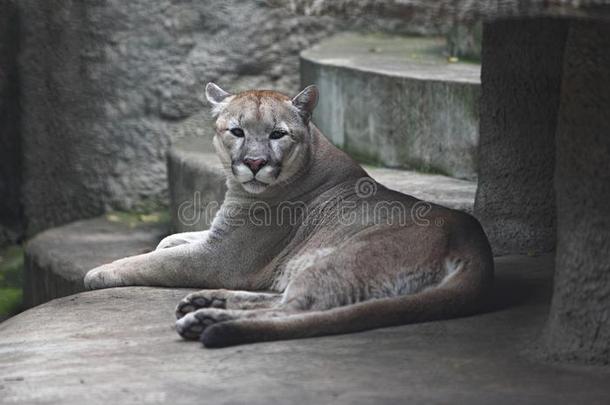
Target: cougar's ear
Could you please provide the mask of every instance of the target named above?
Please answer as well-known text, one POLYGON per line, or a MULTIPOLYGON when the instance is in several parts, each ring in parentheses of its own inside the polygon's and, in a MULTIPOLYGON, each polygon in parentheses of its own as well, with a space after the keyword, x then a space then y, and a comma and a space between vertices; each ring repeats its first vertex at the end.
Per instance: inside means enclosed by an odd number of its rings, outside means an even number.
POLYGON ((292 103, 299 111, 305 122, 307 123, 310 119, 314 109, 318 101, 319 92, 315 85, 310 85, 304 89, 292 99, 292 103))
POLYGON ((217 115, 228 100, 227 99, 233 95, 225 91, 217 85, 211 82, 206 85, 205 92, 207 101, 209 101, 213 108, 213 114, 217 115))

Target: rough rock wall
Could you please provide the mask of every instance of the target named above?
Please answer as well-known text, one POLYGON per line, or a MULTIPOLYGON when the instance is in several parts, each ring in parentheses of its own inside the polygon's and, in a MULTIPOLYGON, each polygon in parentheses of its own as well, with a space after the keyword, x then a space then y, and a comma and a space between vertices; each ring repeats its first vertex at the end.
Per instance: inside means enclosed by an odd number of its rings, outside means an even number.
POLYGON ((485 24, 484 30, 481 83, 479 159, 479 182, 475 204, 475 214, 482 223, 496 254, 541 252, 554 250, 555 242, 555 196, 553 186, 555 162, 555 135, 561 83, 561 70, 567 26, 567 21, 547 19, 507 20, 485 24))
POLYGON ((24 165, 24 200, 28 234, 79 218, 94 216, 108 209, 128 209, 167 203, 165 154, 172 141, 187 135, 202 135, 207 128, 208 108, 201 102, 204 84, 212 79, 232 90, 254 87, 268 87, 293 92, 298 88, 298 52, 334 29, 328 18, 295 16, 284 8, 270 8, 264 1, 160 0, 80 0, 24 0, 20 3, 22 53, 20 59, 22 86, 24 165))
POLYGON ((399 18, 405 23, 424 26, 429 25, 439 26, 456 22, 467 22, 479 19, 497 19, 515 17, 571 16, 582 18, 601 18, 610 19, 610 0, 433 0, 282 0, 273 0, 274 3, 308 15, 322 15, 359 16, 372 15, 399 18))
POLYGON ((0 245, 15 241, 21 232, 22 222, 20 195, 21 145, 19 139, 19 97, 17 60, 18 46, 18 15, 15 0, 0 0, 0 245))
POLYGON ((548 342, 551 353, 561 359, 572 359, 609 364, 610 360, 610 166, 608 161, 610 147, 610 25, 602 23, 572 22, 567 41, 557 139, 557 164, 555 182, 557 202, 558 236, 553 298, 550 316, 548 342))

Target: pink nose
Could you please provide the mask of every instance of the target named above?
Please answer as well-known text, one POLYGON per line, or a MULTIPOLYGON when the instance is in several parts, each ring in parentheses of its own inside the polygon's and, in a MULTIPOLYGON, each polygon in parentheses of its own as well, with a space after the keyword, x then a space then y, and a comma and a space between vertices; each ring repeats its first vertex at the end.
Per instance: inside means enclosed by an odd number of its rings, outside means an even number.
POLYGON ((244 162, 252 171, 255 174, 264 166, 267 164, 267 161, 263 159, 252 159, 246 158, 245 157, 244 162))

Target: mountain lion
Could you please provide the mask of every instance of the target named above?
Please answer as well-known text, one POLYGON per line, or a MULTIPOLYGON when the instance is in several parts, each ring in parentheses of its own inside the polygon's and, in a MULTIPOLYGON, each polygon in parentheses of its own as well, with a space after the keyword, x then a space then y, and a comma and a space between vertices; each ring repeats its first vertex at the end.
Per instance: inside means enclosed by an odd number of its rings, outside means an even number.
POLYGON ((262 90, 230 94, 211 82, 205 89, 216 120, 216 132, 213 143, 227 173, 228 192, 208 231, 176 234, 165 238, 153 252, 119 260, 92 270, 86 275, 85 284, 88 289, 134 285, 205 288, 185 297, 177 306, 176 330, 184 339, 199 339, 208 347, 352 332, 381 327, 467 315, 476 312, 493 279, 493 262, 489 243, 478 221, 468 214, 425 202, 386 188, 372 180, 354 160, 331 144, 310 120, 318 98, 317 87, 309 86, 292 99, 278 92, 262 90))

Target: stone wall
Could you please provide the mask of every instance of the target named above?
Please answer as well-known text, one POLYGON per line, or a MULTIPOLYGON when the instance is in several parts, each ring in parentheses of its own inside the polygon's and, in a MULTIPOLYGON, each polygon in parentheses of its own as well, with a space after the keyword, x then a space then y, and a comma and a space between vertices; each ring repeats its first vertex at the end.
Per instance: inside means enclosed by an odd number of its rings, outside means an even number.
POLYGON ((6 243, 15 242, 21 232, 22 222, 20 196, 21 170, 21 145, 19 139, 19 98, 17 58, 19 40, 18 35, 18 15, 15 0, 0 0, 0 246, 6 243))
POLYGON ((295 11, 309 15, 372 16, 399 19, 406 23, 416 26, 440 26, 457 22, 469 22, 479 19, 491 19, 538 17, 572 17, 610 20, 610 0, 437 0, 433 1, 427 0, 272 0, 276 4, 281 5, 295 11))
POLYGON ((207 106, 202 103, 203 88, 207 81, 213 80, 232 90, 256 87, 269 87, 294 93, 298 87, 298 52, 335 29, 329 18, 295 16, 283 8, 272 8, 262 1, 141 0, 77 1, 53 0, 24 0, 20 2, 22 52, 20 57, 24 181, 23 196, 28 234, 79 218, 90 217, 109 209, 127 210, 166 204, 167 196, 165 154, 172 142, 187 135, 205 136, 209 127, 207 106))
POLYGON ((536 253, 554 250, 556 237, 555 200, 553 181, 555 165, 555 134, 561 82, 561 70, 567 26, 567 21, 547 19, 497 21, 484 26, 481 82, 482 88, 480 117, 479 164, 479 183, 475 205, 475 214, 482 224, 490 240, 495 254, 516 253, 536 253))

